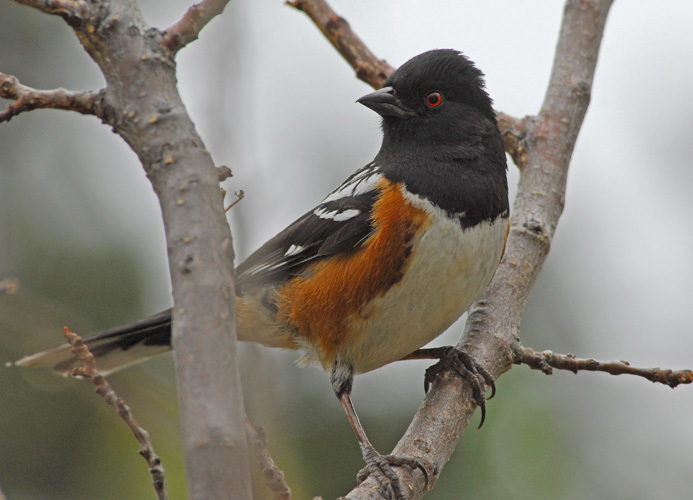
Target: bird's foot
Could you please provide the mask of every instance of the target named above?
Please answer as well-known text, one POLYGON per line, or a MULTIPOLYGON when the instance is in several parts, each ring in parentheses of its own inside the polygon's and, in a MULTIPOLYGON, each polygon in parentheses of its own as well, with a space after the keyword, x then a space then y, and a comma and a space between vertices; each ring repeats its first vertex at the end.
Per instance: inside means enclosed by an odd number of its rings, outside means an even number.
POLYGON ((363 456, 366 466, 357 474, 357 480, 359 484, 372 474, 380 486, 379 490, 383 497, 393 500, 407 500, 408 496, 405 493, 399 477, 392 468, 392 466, 407 467, 413 470, 418 469, 422 471, 427 486, 429 476, 428 469, 435 470, 433 465, 423 459, 414 457, 390 455, 381 455, 372 447, 364 451, 363 456))
POLYGON ((447 346, 445 347, 435 348, 436 354, 439 358, 439 362, 433 365, 426 370, 424 380, 424 388, 427 393, 430 385, 438 376, 446 372, 452 372, 470 383, 473 393, 473 397, 478 406, 481 410, 481 419, 479 429, 483 425, 486 414, 486 407, 485 386, 489 386, 492 392, 488 399, 490 399, 494 396, 496 391, 494 379, 488 371, 471 357, 468 353, 454 346, 447 346))

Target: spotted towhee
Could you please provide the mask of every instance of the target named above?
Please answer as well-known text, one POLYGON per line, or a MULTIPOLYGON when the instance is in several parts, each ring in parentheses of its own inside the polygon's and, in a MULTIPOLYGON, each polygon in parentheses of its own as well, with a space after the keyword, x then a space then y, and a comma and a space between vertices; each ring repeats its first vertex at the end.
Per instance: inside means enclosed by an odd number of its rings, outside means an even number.
MULTIPOLYGON (((403 462, 394 457, 384 457, 374 450, 358 420, 350 399, 353 376, 401 359, 436 358, 457 359, 457 370, 476 382, 479 403, 483 405, 483 382, 492 385, 492 379, 473 360, 451 348, 419 349, 447 329, 479 297, 491 279, 502 256, 507 233, 509 211, 505 153, 491 100, 484 89, 483 75, 465 55, 453 50, 433 50, 410 59, 388 78, 383 88, 356 101, 382 115, 383 143, 375 159, 357 171, 316 206, 249 256, 237 269, 236 302, 239 340, 303 351, 301 364, 318 363, 330 374, 333 389, 346 412, 359 441, 368 470, 399 498, 405 497, 390 464, 403 462)), ((171 348, 171 310, 133 324, 108 330, 86 340, 104 374, 171 348)), ((19 360, 21 366, 47 365, 67 374, 75 362, 65 346, 19 360)))

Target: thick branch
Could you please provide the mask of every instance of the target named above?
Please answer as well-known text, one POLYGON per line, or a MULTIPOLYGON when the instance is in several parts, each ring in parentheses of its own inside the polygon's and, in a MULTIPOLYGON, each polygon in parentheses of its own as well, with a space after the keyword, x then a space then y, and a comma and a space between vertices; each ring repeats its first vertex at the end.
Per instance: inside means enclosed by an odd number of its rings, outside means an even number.
MULTIPOLYGON (((245 428, 245 415, 239 374, 236 341, 232 237, 224 214, 219 187, 219 174, 210 155, 187 113, 178 92, 174 54, 163 45, 164 35, 145 22, 135 0, 95 1, 98 6, 86 22, 71 25, 85 49, 102 71, 107 84, 103 97, 103 119, 137 154, 160 202, 166 237, 173 296, 173 324, 172 339, 181 416, 181 428, 189 499, 223 498, 230 500, 243 500, 252 497, 245 428)), ((181 32, 187 37, 201 28, 210 17, 213 2, 203 2, 205 9, 199 20, 192 15, 185 17, 181 32)))
POLYGON ((306 13, 335 48, 355 71, 358 78, 377 89, 381 88, 386 79, 395 70, 387 62, 376 57, 353 31, 346 20, 335 13, 325 0, 296 0, 285 2, 289 5, 306 13))
POLYGON ((222 13, 229 0, 204 0, 190 7, 179 21, 165 30, 162 43, 170 52, 175 53, 198 38, 200 32, 213 18, 222 13))
POLYGON ((68 110, 86 114, 100 116, 100 101, 103 96, 103 91, 98 92, 78 91, 70 91, 61 88, 50 90, 38 90, 21 84, 15 76, 0 73, 0 98, 16 101, 8 105, 4 111, 0 111, 0 122, 9 121, 12 117, 24 112, 39 108, 46 108, 68 110))
POLYGON ((515 355, 514 360, 515 364, 525 364, 533 369, 540 370, 547 374, 552 374, 552 368, 571 371, 576 374, 580 371, 600 371, 615 375, 629 374, 642 377, 654 383, 661 383, 674 388, 681 384, 688 384, 693 383, 693 370, 677 370, 654 368, 639 368, 631 366, 627 361, 619 360, 608 362, 578 358, 571 354, 558 354, 548 350, 539 353, 531 348, 523 347, 515 355))
POLYGON ((72 376, 88 378, 95 387, 95 392, 99 395, 110 405, 116 409, 119 415, 129 427, 140 445, 139 453, 144 457, 148 464, 154 487, 158 500, 167 500, 165 485, 164 470, 159 457, 155 452, 148 432, 138 424, 127 404, 117 394, 106 380, 97 370, 95 364, 95 359, 81 337, 65 328, 64 333, 66 341, 72 346, 72 352, 80 358, 81 365, 74 370, 72 376))

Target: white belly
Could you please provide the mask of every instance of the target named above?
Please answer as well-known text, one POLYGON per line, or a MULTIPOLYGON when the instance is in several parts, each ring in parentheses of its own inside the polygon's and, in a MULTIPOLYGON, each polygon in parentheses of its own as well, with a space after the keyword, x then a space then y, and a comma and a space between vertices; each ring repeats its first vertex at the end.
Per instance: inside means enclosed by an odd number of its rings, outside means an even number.
MULTIPOLYGON (((435 221, 418 237, 419 241, 415 242, 406 278, 396 284, 384 295, 375 299, 368 308, 360 314, 359 331, 355 332, 342 358, 352 364, 356 373, 363 373, 400 359, 426 344, 441 334, 466 311, 469 306, 480 296, 490 281, 502 256, 508 224, 507 218, 501 218, 461 231, 459 222, 436 214, 435 221)), ((432 214, 438 209, 420 198, 409 196, 412 201, 432 214)))

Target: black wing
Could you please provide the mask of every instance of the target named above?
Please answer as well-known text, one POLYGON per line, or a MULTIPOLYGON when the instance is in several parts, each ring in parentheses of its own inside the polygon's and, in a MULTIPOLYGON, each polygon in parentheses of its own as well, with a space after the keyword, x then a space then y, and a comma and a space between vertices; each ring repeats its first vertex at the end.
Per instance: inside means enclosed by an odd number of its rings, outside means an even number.
POLYGON ((327 197, 320 205, 297 220, 262 246, 238 266, 236 286, 238 295, 243 295, 259 288, 284 282, 291 276, 301 272, 307 264, 328 256, 352 250, 359 247, 372 231, 371 211, 378 194, 376 184, 380 177, 377 166, 370 164, 355 173, 327 197))

